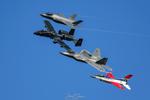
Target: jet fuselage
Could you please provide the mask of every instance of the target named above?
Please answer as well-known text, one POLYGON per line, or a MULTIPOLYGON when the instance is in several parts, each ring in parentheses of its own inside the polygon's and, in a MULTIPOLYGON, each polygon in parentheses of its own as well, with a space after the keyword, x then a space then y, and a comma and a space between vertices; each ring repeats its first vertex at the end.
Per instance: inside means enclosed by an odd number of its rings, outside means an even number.
POLYGON ((122 86, 126 87, 127 89, 131 90, 130 86, 127 84, 127 80, 120 79, 108 78, 106 76, 96 75, 94 76, 90 76, 93 78, 95 78, 106 83, 112 84, 123 90, 124 88, 122 86))
POLYGON ((77 61, 83 62, 88 64, 95 68, 96 69, 102 72, 106 72, 105 68, 106 69, 112 71, 112 70, 109 66, 105 66, 105 65, 107 61, 107 60, 104 61, 102 60, 106 58, 101 58, 100 60, 99 56, 97 59, 97 57, 93 58, 92 55, 87 55, 89 56, 85 55, 84 56, 85 52, 84 51, 86 50, 83 50, 79 53, 75 53, 63 52, 59 52, 63 55, 74 59, 77 61))
POLYGON ((95 75, 97 76, 92 77, 98 79, 101 81, 107 82, 108 83, 112 83, 113 82, 118 83, 124 85, 122 84, 126 84, 126 81, 121 80, 117 79, 107 78, 104 76, 99 76, 95 75))
POLYGON ((46 31, 42 30, 35 32, 34 34, 39 36, 48 37, 52 39, 54 39, 56 37, 60 38, 61 40, 74 41, 75 41, 74 37, 70 35, 66 34, 54 34, 51 32, 46 31))
POLYGON ((68 41, 74 41, 75 40, 73 36, 68 34, 61 34, 58 36, 62 37, 60 38, 68 41))
POLYGON ((73 59, 77 61, 86 63, 86 62, 82 57, 81 59, 80 54, 71 53, 67 52, 60 52, 60 54, 61 54, 68 57, 73 59))
POLYGON ((67 23, 68 23, 72 24, 74 21, 69 19, 56 14, 52 14, 46 13, 45 14, 41 14, 41 16, 52 20, 57 23, 58 23, 62 24, 67 25, 67 23))
POLYGON ((45 31, 46 30, 42 30, 34 32, 34 34, 39 36, 48 37, 52 39, 56 36, 51 32, 45 31))

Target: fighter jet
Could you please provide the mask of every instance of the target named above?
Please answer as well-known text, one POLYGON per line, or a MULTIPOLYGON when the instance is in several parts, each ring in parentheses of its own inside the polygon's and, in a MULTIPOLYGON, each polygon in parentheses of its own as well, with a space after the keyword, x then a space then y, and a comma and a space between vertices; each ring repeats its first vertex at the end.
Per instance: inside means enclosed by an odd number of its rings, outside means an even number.
POLYGON ((93 54, 92 54, 88 51, 87 50, 83 50, 79 53, 75 53, 74 51, 74 53, 66 52, 61 52, 59 53, 65 56, 69 57, 81 62, 87 63, 98 70, 102 72, 106 72, 106 70, 111 71, 113 70, 108 66, 105 66, 107 62, 108 58, 102 58, 100 55, 100 49, 96 48, 93 54))
MULTIPOLYGON (((75 31, 75 29, 72 29, 68 32, 64 30, 59 30, 58 33, 55 31, 53 27, 49 21, 46 20, 44 21, 45 25, 46 29, 47 27, 47 31, 41 30, 34 33, 37 35, 49 37, 53 37, 52 36, 48 34, 53 34, 57 36, 55 37, 58 37, 62 40, 73 41, 76 47, 77 46, 81 46, 83 41, 83 39, 82 38, 76 39, 74 35, 75 31)), ((55 41, 54 42, 55 44, 55 41)))
POLYGON ((127 82, 128 82, 128 81, 133 75, 130 74, 126 76, 122 79, 115 79, 115 78, 111 72, 107 73, 105 76, 101 75, 95 75, 90 77, 95 78, 99 80, 113 85, 117 87, 122 90, 124 90, 126 87, 128 90, 132 90, 131 89, 127 82), (125 88, 124 89, 124 87, 125 87, 125 88))
POLYGON ((48 38, 53 39, 53 43, 56 44, 57 43, 62 47, 64 48, 69 52, 73 53, 74 51, 66 44, 64 42, 61 36, 58 34, 56 32, 52 26, 49 21, 45 20, 44 22, 45 24, 45 28, 46 26, 47 30, 41 30, 34 33, 36 35, 46 37, 50 37, 48 38))
POLYGON ((60 14, 50 13, 44 13, 39 15, 41 15, 41 16, 52 20, 57 23, 63 24, 68 26, 74 29, 79 25, 77 24, 81 24, 80 23, 84 21, 80 20, 76 21, 75 18, 77 15, 75 15, 75 14, 71 16, 68 18, 67 18, 60 14))

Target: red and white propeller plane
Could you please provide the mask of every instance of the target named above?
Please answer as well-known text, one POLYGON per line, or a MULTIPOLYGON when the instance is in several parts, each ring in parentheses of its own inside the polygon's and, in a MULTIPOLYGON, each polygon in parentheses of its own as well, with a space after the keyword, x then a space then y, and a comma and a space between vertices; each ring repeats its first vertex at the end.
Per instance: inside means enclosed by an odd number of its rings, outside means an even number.
POLYGON ((99 75, 90 76, 93 78, 99 79, 99 80, 113 85, 121 89, 122 90, 124 90, 126 88, 129 90, 131 90, 130 86, 127 84, 127 82, 133 75, 130 74, 126 76, 122 79, 115 79, 114 75, 110 72, 108 72, 108 74, 107 72, 105 76, 99 75), (124 89, 124 87, 125 87, 125 88, 124 89))

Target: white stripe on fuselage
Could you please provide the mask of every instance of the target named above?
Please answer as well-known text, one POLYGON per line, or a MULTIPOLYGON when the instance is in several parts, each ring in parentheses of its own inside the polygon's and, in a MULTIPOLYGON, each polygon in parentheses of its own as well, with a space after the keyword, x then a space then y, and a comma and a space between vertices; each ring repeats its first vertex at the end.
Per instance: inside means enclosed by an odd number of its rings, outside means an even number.
POLYGON ((122 84, 126 84, 126 82, 121 80, 114 79, 103 77, 95 76, 96 78, 103 81, 110 82, 110 83, 113 82, 118 83, 124 85, 122 84))
POLYGON ((102 81, 112 83, 112 82, 120 84, 127 88, 129 90, 131 90, 130 86, 128 85, 126 81, 125 81, 114 79, 104 77, 96 76, 94 77, 102 81))

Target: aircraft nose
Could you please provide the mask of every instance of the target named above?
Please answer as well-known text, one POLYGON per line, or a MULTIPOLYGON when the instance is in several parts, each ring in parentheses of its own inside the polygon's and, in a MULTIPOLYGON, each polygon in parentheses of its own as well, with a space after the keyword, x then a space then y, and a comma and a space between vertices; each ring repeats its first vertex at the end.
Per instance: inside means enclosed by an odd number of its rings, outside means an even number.
POLYGON ((95 76, 91 75, 89 76, 92 78, 97 78, 95 76))
POLYGON ((47 15, 45 14, 40 14, 40 16, 45 17, 47 15))
POLYGON ((49 17, 53 15, 52 13, 44 13, 40 14, 42 17, 46 17, 49 16, 49 17))
POLYGON ((39 35, 39 32, 37 31, 32 34, 39 35))

